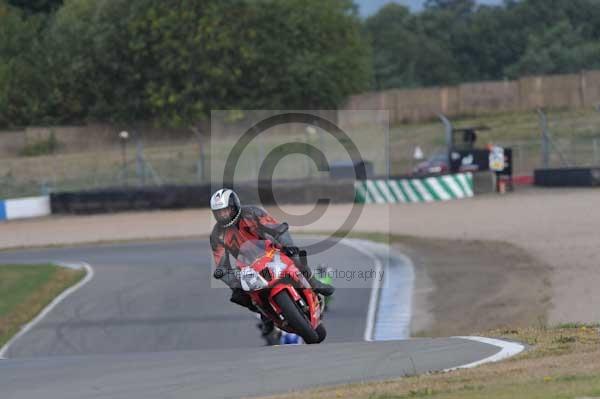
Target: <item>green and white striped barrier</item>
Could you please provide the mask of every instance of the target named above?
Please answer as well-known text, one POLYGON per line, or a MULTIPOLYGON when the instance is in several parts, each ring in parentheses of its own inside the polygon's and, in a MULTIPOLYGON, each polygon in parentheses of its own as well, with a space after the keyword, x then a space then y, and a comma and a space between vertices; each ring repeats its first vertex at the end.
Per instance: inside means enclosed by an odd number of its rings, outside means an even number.
POLYGON ((395 203, 421 203, 452 200, 456 199, 469 198, 474 196, 473 185, 473 177, 472 173, 459 173, 461 174, 448 175, 424 178, 404 179, 396 180, 373 180, 357 181, 355 184, 355 202, 360 203, 374 204, 395 203))

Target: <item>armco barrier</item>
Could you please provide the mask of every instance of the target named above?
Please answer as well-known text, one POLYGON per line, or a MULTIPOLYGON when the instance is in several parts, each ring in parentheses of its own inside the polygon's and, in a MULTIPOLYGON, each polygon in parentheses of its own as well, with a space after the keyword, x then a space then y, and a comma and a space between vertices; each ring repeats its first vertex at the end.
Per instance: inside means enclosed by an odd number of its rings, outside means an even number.
MULTIPOLYGON (((115 188, 78 192, 57 193, 51 194, 51 205, 53 214, 87 214, 139 210, 170 209, 197 208, 207 207, 212 193, 216 186, 204 185, 194 186, 165 186, 150 188, 115 188)), ((352 180, 328 181, 311 180, 313 181, 294 181, 274 182, 272 191, 269 182, 259 182, 257 191, 257 184, 240 184, 233 187, 239 194, 243 202, 248 204, 255 203, 266 205, 275 203, 288 204, 313 204, 320 198, 327 198, 333 203, 352 203, 354 198, 354 188, 352 180)), ((231 187, 226 183, 224 187, 231 187)))
MULTIPOLYGON (((464 174, 430 177, 420 179, 404 178, 359 181, 347 180, 278 181, 273 183, 272 191, 269 181, 250 184, 238 184, 233 187, 240 195, 244 203, 256 203, 267 205, 275 203, 286 204, 315 204, 321 197, 327 199, 332 203, 350 203, 356 200, 364 203, 425 202, 472 197, 474 190, 474 179, 471 173, 464 174)), ((103 189, 90 191, 76 192, 53 193, 48 197, 25 198, 14 200, 0 201, 0 220, 41 216, 52 214, 93 214, 126 211, 195 208, 207 207, 214 187, 209 185, 189 186, 133 187, 103 189)))
POLYGON ((420 203, 449 200, 474 197, 473 176, 471 173, 460 173, 460 174, 437 176, 422 178, 387 179, 358 181, 354 184, 356 192, 355 201, 359 203, 374 203, 378 204, 391 203, 420 203))
MULTIPOLYGON (((471 173, 463 174, 429 177, 421 179, 401 178, 390 180, 369 180, 363 181, 341 180, 279 181, 273 183, 272 190, 269 182, 262 182, 251 184, 238 184, 233 187, 239 194, 244 203, 268 205, 275 203, 286 204, 315 204, 319 198, 328 199, 332 204, 341 203, 350 203, 356 200, 366 203, 403 202, 425 202, 473 197, 473 177, 471 173)), ((115 188, 79 192, 53 193, 50 197, 52 214, 90 214, 126 211, 195 208, 207 207, 214 187, 209 185, 197 185, 195 186, 166 186, 145 188, 141 187, 115 188)), ((232 186, 225 183, 225 187, 232 186)))
POLYGON ((12 220, 17 219, 38 217, 50 215, 51 211, 50 202, 50 198, 47 196, 42 196, 40 197, 33 197, 14 199, 0 200, 0 220, 12 220))
POLYGON ((52 214, 85 214, 108 213, 123 211, 173 209, 196 207, 205 207, 207 198, 210 198, 210 186, 167 186, 138 188, 134 187, 126 188, 109 188, 89 191, 54 193, 50 194, 52 214))
POLYGON ((582 167, 571 167, 569 168, 543 169, 536 169, 534 172, 534 183, 537 186, 552 187, 587 187, 600 186, 600 167, 590 167, 586 168, 582 167))

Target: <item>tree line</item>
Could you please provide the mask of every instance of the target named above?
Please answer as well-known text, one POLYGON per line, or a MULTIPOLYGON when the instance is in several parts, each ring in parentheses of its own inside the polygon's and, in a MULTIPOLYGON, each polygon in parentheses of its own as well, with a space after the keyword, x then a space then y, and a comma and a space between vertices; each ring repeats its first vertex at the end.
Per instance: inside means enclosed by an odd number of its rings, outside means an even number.
POLYGON ((149 0, 36 0, 0 0, 0 126, 40 124, 74 123, 93 120, 115 122, 150 121, 171 126, 187 126, 207 117, 211 109, 276 109, 335 108, 347 95, 368 89, 370 78, 369 49, 355 5, 350 0, 149 0))
POLYGON ((600 0, 504 0, 503 5, 495 6, 477 5, 475 0, 426 0, 423 12, 413 14, 405 7, 390 3, 365 22, 366 30, 371 38, 374 70, 374 89, 458 84, 464 82, 511 79, 526 75, 571 73, 600 67, 600 0))
POLYGON ((119 122, 148 121, 171 126, 186 126, 207 118, 211 109, 331 109, 342 105, 347 96, 369 90, 453 84, 462 82, 511 78, 526 74, 565 73, 600 67, 600 0, 506 0, 502 6, 477 6, 474 0, 427 0, 423 12, 413 13, 406 7, 391 3, 366 20, 361 20, 353 0, 0 0, 0 127, 94 121, 119 122))

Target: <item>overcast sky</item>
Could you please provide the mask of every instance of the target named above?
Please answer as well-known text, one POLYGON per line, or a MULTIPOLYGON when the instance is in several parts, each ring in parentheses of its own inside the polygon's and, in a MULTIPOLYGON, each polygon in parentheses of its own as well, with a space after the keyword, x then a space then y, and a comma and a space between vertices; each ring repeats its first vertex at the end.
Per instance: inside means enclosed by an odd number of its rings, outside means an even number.
MULTIPOLYGON (((354 0, 359 5, 360 9, 361 15, 366 16, 371 15, 376 12, 384 5, 388 3, 393 2, 409 6, 414 12, 422 8, 422 4, 426 1, 424 0, 354 0)), ((503 0, 478 0, 478 3, 483 4, 501 4, 503 0)))

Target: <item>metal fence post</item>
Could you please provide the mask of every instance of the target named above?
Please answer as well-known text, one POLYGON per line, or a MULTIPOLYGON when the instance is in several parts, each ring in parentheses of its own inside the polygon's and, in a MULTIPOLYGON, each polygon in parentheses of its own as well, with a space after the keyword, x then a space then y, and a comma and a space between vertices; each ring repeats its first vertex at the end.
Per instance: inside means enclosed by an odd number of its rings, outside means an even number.
POLYGON ((196 164, 196 175, 199 181, 203 183, 207 180, 206 174, 207 170, 206 166, 206 162, 205 145, 207 141, 201 131, 199 127, 191 126, 190 128, 195 135, 198 141, 199 150, 197 163, 196 164))
POLYGON ((521 143, 515 145, 515 149, 517 150, 518 156, 517 155, 518 163, 518 168, 514 167, 516 165, 513 165, 514 169, 514 171, 518 171, 520 173, 524 173, 523 156, 523 147, 521 143))
POLYGON ((549 164, 549 158, 550 144, 558 155, 563 165, 568 167, 571 166, 570 162, 565 157, 563 153, 552 138, 550 134, 548 129, 547 120, 546 116, 541 109, 538 109, 538 114, 540 115, 540 119, 542 128, 543 159, 544 168, 547 168, 549 164))
POLYGON ((542 110, 538 109, 537 111, 540 118, 540 123, 542 131, 542 164, 543 168, 549 168, 549 140, 547 128, 547 120, 546 116, 542 110))
POLYGON ((391 159, 390 138, 390 131, 389 126, 386 130, 385 135, 385 164, 386 178, 389 178, 391 173, 391 159))
POLYGON ((136 132, 136 172, 140 185, 145 186, 146 182, 146 175, 145 164, 143 154, 143 144, 138 134, 136 132))

